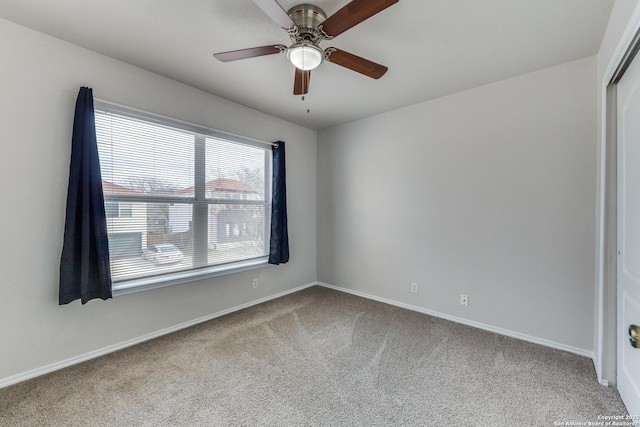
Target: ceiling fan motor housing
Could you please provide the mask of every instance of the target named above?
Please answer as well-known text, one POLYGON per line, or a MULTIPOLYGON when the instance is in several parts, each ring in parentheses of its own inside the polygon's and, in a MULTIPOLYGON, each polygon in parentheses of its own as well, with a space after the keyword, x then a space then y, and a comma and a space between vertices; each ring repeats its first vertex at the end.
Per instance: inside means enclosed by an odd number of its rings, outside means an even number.
POLYGON ((294 43, 298 43, 305 40, 310 41, 315 44, 319 43, 322 39, 318 31, 317 27, 327 19, 325 12, 320 8, 314 5, 308 4, 301 4, 291 8, 287 13, 295 23, 297 27, 297 30, 291 34, 291 38, 294 43))

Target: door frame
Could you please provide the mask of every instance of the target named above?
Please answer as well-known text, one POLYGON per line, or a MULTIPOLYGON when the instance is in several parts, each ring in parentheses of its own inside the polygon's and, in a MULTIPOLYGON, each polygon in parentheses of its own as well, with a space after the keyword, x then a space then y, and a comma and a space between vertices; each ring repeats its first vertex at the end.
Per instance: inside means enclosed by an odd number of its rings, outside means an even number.
POLYGON ((596 276, 596 344, 593 360, 599 382, 606 386, 615 384, 617 367, 617 336, 616 332, 617 316, 617 190, 617 107, 616 86, 621 77, 640 49, 640 2, 635 8, 604 72, 598 88, 601 102, 600 115, 599 119, 602 124, 598 137, 597 230, 596 276))

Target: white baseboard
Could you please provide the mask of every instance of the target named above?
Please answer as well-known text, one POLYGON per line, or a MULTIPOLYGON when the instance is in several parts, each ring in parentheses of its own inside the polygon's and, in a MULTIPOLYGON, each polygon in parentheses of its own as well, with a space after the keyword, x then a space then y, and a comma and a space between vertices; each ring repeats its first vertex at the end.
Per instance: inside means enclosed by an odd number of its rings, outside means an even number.
MULTIPOLYGON (((129 340, 57 362, 19 374, 0 379, 0 389, 5 387, 86 361, 141 343, 228 314, 284 296, 316 285, 391 305, 407 309, 440 318, 506 336, 587 357, 594 359, 595 355, 593 351, 578 348, 535 337, 450 315, 361 292, 320 282, 313 282, 286 291, 262 298, 186 322, 129 340)), ((601 384, 606 386, 606 381, 600 380, 601 384)))
POLYGON ((598 358, 598 352, 594 351, 592 359, 598 382, 602 385, 606 387, 609 387, 609 381, 603 378, 601 370, 602 366, 598 358))
POLYGON ((0 379, 0 388, 2 388, 61 369, 129 347, 191 326, 256 305, 311 287, 317 285, 317 281, 259 299, 189 321, 145 335, 128 340, 124 342, 109 346, 60 361, 16 375, 0 379))
POLYGON ((540 338, 493 326, 438 312, 421 307, 415 306, 365 293, 320 282, 317 282, 318 285, 335 290, 351 294, 391 305, 407 309, 429 315, 458 323, 495 333, 552 348, 569 352, 578 355, 594 359, 594 352, 590 350, 582 349, 555 342, 540 338))

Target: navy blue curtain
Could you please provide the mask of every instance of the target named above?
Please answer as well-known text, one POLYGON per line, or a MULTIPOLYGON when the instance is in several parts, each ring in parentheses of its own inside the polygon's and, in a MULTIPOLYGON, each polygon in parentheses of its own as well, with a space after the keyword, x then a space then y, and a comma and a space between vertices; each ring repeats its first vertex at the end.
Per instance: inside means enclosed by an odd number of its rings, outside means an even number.
POLYGON ((271 224, 269 263, 277 265, 281 263, 286 263, 289 259, 289 249, 287 219, 286 184, 285 151, 285 143, 278 140, 277 145, 273 146, 272 189, 272 201, 271 224))
POLYGON ((83 304, 94 298, 108 299, 112 297, 110 266, 105 209, 95 128, 95 121, 92 88, 81 87, 77 99, 73 127, 69 182, 68 187, 64 236, 60 268, 59 305, 66 304, 80 298, 83 304))

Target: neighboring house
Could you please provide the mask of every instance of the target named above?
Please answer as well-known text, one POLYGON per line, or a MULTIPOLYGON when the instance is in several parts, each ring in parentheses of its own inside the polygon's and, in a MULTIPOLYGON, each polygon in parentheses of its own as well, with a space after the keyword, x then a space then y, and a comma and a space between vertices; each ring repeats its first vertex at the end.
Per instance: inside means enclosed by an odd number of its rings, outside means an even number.
MULTIPOLYGON (((192 205, 185 203, 152 203, 118 200, 118 196, 146 197, 148 194, 103 180, 103 186, 111 259, 138 257, 143 249, 151 245, 163 243, 172 243, 188 252, 191 245, 191 235, 192 205)), ((232 204, 210 204, 209 209, 209 224, 208 247, 218 250, 221 246, 263 245, 265 221, 264 207, 260 205, 232 204)), ((249 185, 233 179, 220 178, 206 182, 205 193, 207 199, 242 201, 258 201, 262 198, 257 189, 249 185)), ((171 196, 193 194, 193 187, 189 187, 171 192, 171 196)))
POLYGON ((116 259, 136 257, 140 256, 142 249, 147 246, 147 204, 140 202, 113 200, 112 197, 123 196, 141 196, 143 193, 103 180, 102 184, 105 197, 105 211, 107 219, 107 230, 108 234, 111 259, 116 259))
MULTIPOLYGON (((261 245, 264 240, 264 210, 263 206, 231 204, 210 204, 209 209, 209 229, 208 244, 211 249, 217 249, 222 244, 254 244, 258 241, 261 245)), ((257 201, 261 200, 261 195, 257 189, 249 185, 234 179, 220 178, 205 182, 205 195, 206 199, 257 201)), ((168 221, 174 230, 188 227, 187 216, 181 211, 178 205, 168 207, 169 216, 168 221)), ((179 194, 193 194, 193 186, 175 192, 179 194)))
MULTIPOLYGON (((251 243, 264 241, 264 210, 262 206, 224 204, 218 204, 209 206, 209 246, 216 249, 222 244, 251 243)), ((247 200, 261 200, 260 195, 256 189, 246 184, 236 180, 223 178, 219 178, 206 183, 205 192, 207 198, 214 199, 247 200)))
POLYGON ((168 243, 174 244, 184 251, 190 251, 191 243, 191 235, 192 205, 180 203, 149 203, 147 206, 147 219, 148 245, 168 243))

